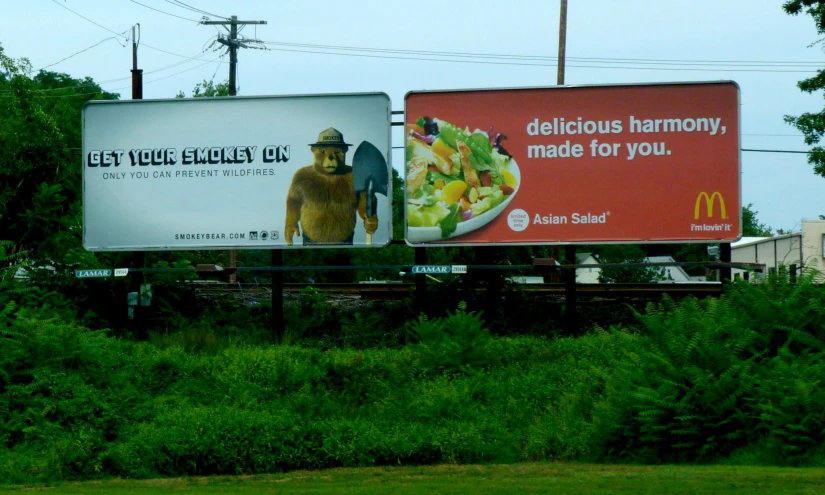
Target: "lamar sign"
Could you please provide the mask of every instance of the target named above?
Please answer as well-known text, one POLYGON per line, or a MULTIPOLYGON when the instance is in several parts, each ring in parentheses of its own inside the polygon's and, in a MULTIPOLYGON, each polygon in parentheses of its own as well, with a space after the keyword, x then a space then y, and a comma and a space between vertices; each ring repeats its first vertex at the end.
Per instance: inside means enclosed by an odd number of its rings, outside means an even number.
POLYGON ((405 135, 405 238, 409 245, 521 245, 616 243, 731 242, 741 238, 741 218, 739 86, 733 81, 708 82, 409 92, 405 99, 406 130, 405 135))

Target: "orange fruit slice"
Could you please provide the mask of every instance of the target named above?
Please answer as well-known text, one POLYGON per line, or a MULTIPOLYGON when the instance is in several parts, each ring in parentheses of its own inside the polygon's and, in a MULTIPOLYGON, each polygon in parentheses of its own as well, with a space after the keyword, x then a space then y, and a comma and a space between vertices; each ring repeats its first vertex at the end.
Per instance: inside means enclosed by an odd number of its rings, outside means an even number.
POLYGON ((442 195, 447 205, 451 205, 457 202, 462 196, 467 188, 467 183, 460 180, 456 180, 444 186, 442 190, 442 195))

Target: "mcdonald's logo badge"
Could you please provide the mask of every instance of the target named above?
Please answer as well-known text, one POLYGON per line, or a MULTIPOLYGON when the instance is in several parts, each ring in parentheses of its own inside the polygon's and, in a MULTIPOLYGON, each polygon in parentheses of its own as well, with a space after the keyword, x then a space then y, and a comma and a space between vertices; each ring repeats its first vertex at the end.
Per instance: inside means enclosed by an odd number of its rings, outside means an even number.
POLYGON ((708 218, 713 218, 715 199, 718 196, 720 207, 720 211, 721 219, 728 219, 727 215, 726 208, 723 196, 717 191, 715 191, 710 195, 703 191, 698 195, 695 204, 694 219, 699 220, 701 201, 704 196, 707 215, 708 218))

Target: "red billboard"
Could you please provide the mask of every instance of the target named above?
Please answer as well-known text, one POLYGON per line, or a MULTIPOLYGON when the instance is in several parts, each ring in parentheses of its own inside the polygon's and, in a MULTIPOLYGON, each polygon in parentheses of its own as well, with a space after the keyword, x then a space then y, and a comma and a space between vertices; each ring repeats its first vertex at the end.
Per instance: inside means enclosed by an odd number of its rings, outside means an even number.
POLYGON ((412 91, 405 96, 405 239, 410 245, 569 244, 686 242, 733 242, 741 237, 739 85, 732 81, 708 82, 443 91, 412 91))

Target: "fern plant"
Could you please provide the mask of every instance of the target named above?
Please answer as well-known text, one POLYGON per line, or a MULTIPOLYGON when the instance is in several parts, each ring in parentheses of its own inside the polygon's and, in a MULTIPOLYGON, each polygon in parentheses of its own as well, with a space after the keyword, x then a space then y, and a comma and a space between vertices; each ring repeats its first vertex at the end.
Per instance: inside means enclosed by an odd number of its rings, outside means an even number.
POLYGON ((10 252, 14 244, 10 241, 0 241, 0 297, 18 294, 23 292, 27 289, 17 284, 16 276, 19 269, 23 267, 23 260, 26 254, 24 251, 16 252, 10 252))
POLYGON ((822 386, 825 376, 825 354, 818 350, 812 350, 801 355, 791 352, 786 345, 769 364, 758 406, 764 434, 767 438, 767 444, 776 458, 781 459, 792 464, 804 463, 814 456, 825 454, 825 390, 822 386))
POLYGON ((781 349, 796 355, 802 355, 812 350, 825 351, 825 286, 817 282, 817 272, 810 269, 793 283, 786 277, 775 275, 769 276, 764 283, 754 284, 739 280, 731 284, 725 298, 732 312, 736 314, 741 324, 757 333, 758 339, 754 346, 762 351, 764 361, 778 356, 781 349))
POLYGON ((649 305, 645 315, 636 314, 643 327, 634 342, 639 365, 635 373, 624 375, 630 382, 616 398, 619 408, 630 411, 623 429, 617 429, 610 446, 628 453, 634 452, 648 460, 703 460, 726 454, 748 443, 756 433, 756 415, 751 400, 758 381, 754 368, 759 355, 753 351, 753 343, 759 339, 756 333, 741 325, 725 299, 709 299, 701 302, 694 298, 686 298, 677 304, 666 295, 660 303, 649 305))
POLYGON ((446 372, 466 371, 472 368, 484 368, 495 363, 498 359, 491 346, 493 339, 491 333, 486 329, 479 313, 472 311, 466 312, 466 304, 462 300, 455 311, 442 318, 429 319, 425 314, 407 324, 407 332, 418 342, 414 346, 420 354, 423 366, 439 371, 446 372))

